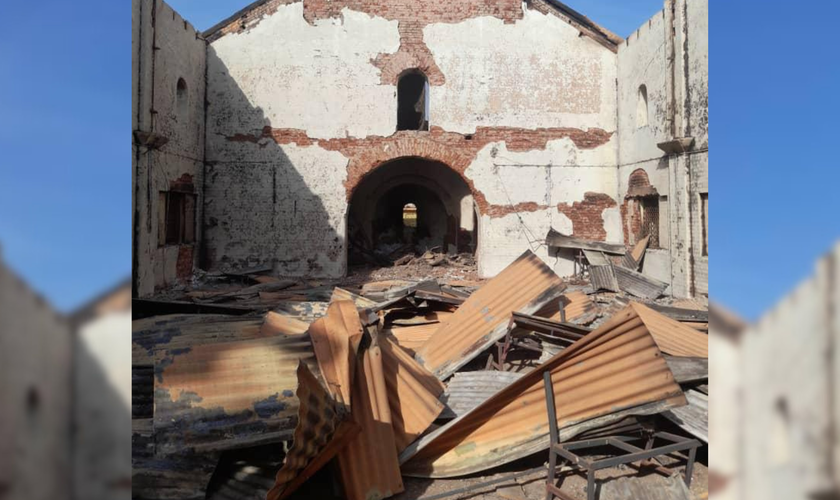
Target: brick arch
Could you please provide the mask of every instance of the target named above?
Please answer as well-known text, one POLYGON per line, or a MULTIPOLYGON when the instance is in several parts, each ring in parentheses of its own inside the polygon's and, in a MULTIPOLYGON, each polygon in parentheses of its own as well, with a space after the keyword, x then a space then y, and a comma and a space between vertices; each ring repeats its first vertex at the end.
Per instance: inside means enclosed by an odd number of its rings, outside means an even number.
POLYGON ((457 148, 439 142, 432 139, 426 134, 405 131, 365 148, 359 154, 351 155, 347 169, 348 174, 344 183, 348 202, 364 178, 373 172, 396 161, 409 158, 417 158, 442 164, 457 174, 469 189, 481 214, 486 213, 488 206, 485 196, 475 188, 474 183, 465 175, 465 171, 473 161, 475 154, 471 150, 468 155, 457 148))

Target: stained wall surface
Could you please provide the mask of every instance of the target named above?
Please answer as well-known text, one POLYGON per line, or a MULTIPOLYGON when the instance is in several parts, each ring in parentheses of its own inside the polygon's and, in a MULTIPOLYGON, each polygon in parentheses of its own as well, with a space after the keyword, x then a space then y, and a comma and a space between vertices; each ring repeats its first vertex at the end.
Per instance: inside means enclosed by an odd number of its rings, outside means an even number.
POLYGON ((469 187, 479 215, 478 260, 482 275, 493 276, 530 246, 564 275, 572 271, 571 259, 551 254, 541 242, 551 225, 579 236, 621 243, 615 170, 616 54, 603 41, 583 35, 555 8, 543 3, 500 2, 490 7, 479 1, 418 11, 402 0, 386 2, 337 2, 331 11, 318 3, 268 2, 256 17, 236 21, 209 34, 206 211, 207 264, 212 268, 240 268, 269 263, 285 275, 339 276, 346 271, 347 201, 366 174, 394 159, 414 156, 447 164, 469 187), (429 80, 430 132, 396 132, 398 75, 413 68, 423 71, 429 80))
POLYGON ((67 321, 61 316, 42 298, 0 261, 0 491, 4 500, 41 500, 69 498, 70 465, 71 351, 71 329, 67 321))
POLYGON ((191 25, 161 0, 134 0, 132 5, 133 41, 133 123, 134 265, 136 293, 141 296, 150 295, 156 289, 188 280, 198 259, 198 242, 202 240, 201 215, 204 163, 204 111, 206 43, 191 25), (186 218, 194 236, 167 244, 162 227, 167 219, 165 197, 167 192, 176 192, 192 198, 186 218))

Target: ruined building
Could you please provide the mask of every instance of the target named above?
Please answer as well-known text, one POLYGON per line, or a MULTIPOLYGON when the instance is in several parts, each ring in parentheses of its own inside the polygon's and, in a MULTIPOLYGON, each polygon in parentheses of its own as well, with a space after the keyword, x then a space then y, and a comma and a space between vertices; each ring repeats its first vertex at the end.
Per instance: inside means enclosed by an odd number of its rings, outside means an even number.
POLYGON ((686 297, 708 292, 708 73, 707 0, 666 0, 663 8, 625 41, 562 4, 552 0, 466 0, 430 3, 401 0, 260 0, 201 34, 161 0, 133 0, 134 288, 139 297, 190 278, 195 269, 232 270, 271 266, 278 276, 339 277, 347 274, 354 249, 369 249, 401 232, 405 207, 411 205, 417 237, 428 246, 475 254, 479 275, 490 278, 530 248, 563 277, 575 272, 575 251, 545 245, 549 228, 577 238, 630 245, 650 235, 642 272, 669 284, 672 295, 686 297))

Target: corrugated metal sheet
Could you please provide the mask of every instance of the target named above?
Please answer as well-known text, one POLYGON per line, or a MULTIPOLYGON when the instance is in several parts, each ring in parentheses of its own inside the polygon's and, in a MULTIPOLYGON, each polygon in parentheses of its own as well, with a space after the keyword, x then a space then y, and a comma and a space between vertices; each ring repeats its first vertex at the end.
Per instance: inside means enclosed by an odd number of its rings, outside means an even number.
POLYGON ((236 316, 220 315, 177 314, 173 315, 156 316, 132 321, 132 365, 152 365, 154 361, 154 351, 159 348, 177 349, 190 347, 194 343, 221 342, 260 337, 261 318, 244 319, 236 316))
POLYGON ((675 377, 678 383, 682 384, 692 382, 696 382, 708 379, 708 359, 696 357, 678 357, 666 355, 665 358, 668 365, 675 377))
POLYGON ((465 414, 524 375, 521 373, 498 371, 476 371, 472 372, 458 372, 451 378, 441 399, 447 407, 444 416, 448 418, 454 418, 465 414))
POLYGON ((663 416, 672 421, 685 431, 708 444, 708 396, 696 390, 690 390, 685 393, 689 405, 663 412, 663 416))
POLYGON ((443 410, 445 406, 438 400, 444 389, 444 385, 433 375, 420 365, 407 353, 384 336, 379 336, 379 345, 381 349, 383 366, 396 448, 398 453, 404 449, 420 435, 426 431, 443 410))
POLYGON ((589 429, 602 427, 631 415, 652 414, 686 404, 685 397, 667 366, 655 341, 634 308, 627 307, 604 325, 562 351, 555 357, 518 380, 470 412, 413 443, 401 456, 404 474, 425 477, 447 477, 468 474, 494 467, 545 449, 549 443, 542 373, 550 370, 557 400, 557 414, 561 441, 589 429))
POLYGON ((668 286, 668 284, 644 275, 635 271, 621 267, 613 267, 620 289, 637 297, 648 299, 655 299, 662 295, 662 294, 668 286))
POLYGON ((380 348, 374 335, 370 347, 365 351, 356 367, 352 395, 353 405, 352 410, 353 420, 360 425, 361 431, 338 453, 338 463, 346 500, 381 500, 404 490, 398 462, 387 387, 380 348))
MULTIPOLYGON (((349 416, 335 401, 321 385, 317 379, 304 364, 300 363, 297 370, 298 384, 296 395, 300 402, 298 413, 298 423, 295 429, 293 443, 286 456, 281 469, 276 474, 274 485, 266 496, 267 500, 278 500, 289 495, 308 477, 318 470, 308 466, 314 462, 323 466, 331 457, 320 457, 333 439, 341 421, 349 416)), ((338 449, 332 447, 332 457, 337 453, 338 449)))
POLYGON ((708 358, 708 335, 657 312, 640 303, 635 302, 630 304, 642 319, 663 352, 675 356, 698 357, 708 358))
MULTIPOLYGON (((180 500, 204 500, 207 486, 218 462, 220 453, 202 453, 198 454, 172 455, 165 457, 132 457, 131 484, 131 498, 138 500, 162 500, 176 498, 180 500)), ((114 498, 122 494, 113 493, 114 498)))
POLYGON ((562 321, 562 316, 560 312, 560 306, 562 303, 566 321, 579 320, 589 316, 594 317, 598 312, 598 308, 590 296, 579 290, 564 293, 558 300, 551 301, 533 315, 557 321, 562 321))
POLYGON ((561 295, 565 287, 561 279, 540 259, 530 251, 526 251, 523 255, 476 292, 472 294, 426 343, 415 350, 417 360, 440 379, 445 379, 504 335, 508 328, 512 311, 518 311, 531 314, 561 295))
POLYGON ((259 332, 264 336, 285 335, 297 335, 306 334, 310 324, 295 317, 284 315, 273 311, 269 311, 265 316, 264 321, 259 332))
POLYGON ((288 301, 276 304, 274 311, 289 316, 295 317, 305 322, 310 323, 326 314, 329 303, 321 301, 288 301))
POLYGON ((616 273, 613 266, 608 264, 609 265, 593 265, 589 267, 589 272, 590 280, 593 290, 606 290, 614 292, 620 291, 616 273))
POLYGON ((583 252, 591 266, 606 266, 610 265, 610 261, 608 260, 604 253, 599 251, 591 250, 584 249, 583 252))
POLYGON ((355 304, 350 301, 338 301, 330 304, 326 316, 312 323, 309 332, 320 370, 329 391, 338 402, 344 405, 351 405, 351 400, 352 377, 355 372, 355 368, 358 349, 363 333, 363 328, 355 304))
POLYGON ((625 251, 624 245, 619 244, 614 244, 596 241, 585 240, 570 236, 564 235, 550 228, 546 238, 546 243, 552 247, 599 251, 617 255, 623 255, 625 251))
POLYGON ((330 303, 343 300, 347 301, 351 301, 355 304, 357 308, 370 308, 375 307, 377 303, 369 299, 353 293, 347 290, 337 287, 333 291, 331 296, 330 303))
POLYGON ((274 337, 218 343, 215 338, 206 339, 195 336, 177 348, 170 343, 155 352, 155 396, 154 423, 158 453, 167 454, 191 450, 200 451, 229 449, 289 439, 296 424, 298 401, 293 392, 297 384, 296 367, 300 359, 314 367, 315 360, 310 341, 306 336, 274 337))
POLYGON ((440 323, 430 323, 432 324, 419 325, 407 327, 399 327, 395 326, 384 331, 385 334, 390 333, 400 347, 413 352, 419 347, 428 341, 428 340, 440 327, 440 323))

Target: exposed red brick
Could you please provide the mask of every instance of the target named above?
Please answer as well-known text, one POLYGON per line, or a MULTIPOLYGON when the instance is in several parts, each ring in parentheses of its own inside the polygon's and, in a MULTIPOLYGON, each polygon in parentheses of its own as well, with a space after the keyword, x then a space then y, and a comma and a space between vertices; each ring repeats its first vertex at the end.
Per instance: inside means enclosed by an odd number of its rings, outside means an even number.
POLYGON ((381 84, 396 85, 399 78, 407 69, 417 69, 423 72, 431 85, 436 86, 445 84, 445 77, 437 65, 430 50, 426 45, 423 38, 423 25, 416 21, 399 21, 400 45, 398 51, 392 54, 380 54, 370 62, 381 71, 381 84))
POLYGON ((573 236, 585 239, 599 241, 605 241, 607 235, 604 227, 603 214, 603 210, 617 206, 617 202, 613 198, 606 194, 593 192, 585 192, 583 201, 574 203, 570 205, 566 203, 558 204, 557 210, 567 216, 572 221, 573 227, 573 236))
POLYGON ((391 20, 409 20, 418 22, 424 26, 430 23, 455 23, 476 17, 489 16, 498 18, 509 24, 523 17, 520 0, 437 0, 418 3, 417 0, 304 0, 304 17, 311 23, 319 19, 340 17, 342 9, 346 8, 391 20))
POLYGON ((300 0, 270 0, 258 6, 246 11, 240 16, 231 20, 230 22, 206 37, 209 43, 221 37, 233 33, 240 33, 248 31, 260 23, 265 16, 269 16, 275 13, 280 6, 299 2, 300 0))
POLYGON ((178 255, 176 265, 176 275, 178 279, 182 281, 187 280, 192 276, 193 268, 193 245, 180 245, 178 251, 178 255))
POLYGON ((651 186, 648 175, 645 170, 640 168, 633 171, 630 175, 628 181, 628 191, 620 208, 624 241, 630 245, 635 244, 641 235, 642 227, 641 201, 640 198, 647 196, 658 196, 657 190, 651 186))
POLYGON ((478 127, 475 134, 469 136, 433 127, 430 132, 414 131, 399 131, 388 137, 370 136, 363 138, 353 138, 317 139, 308 137, 302 129, 273 129, 266 126, 260 135, 238 134, 227 138, 231 141, 244 141, 257 143, 263 139, 270 138, 279 144, 316 145, 327 150, 339 152, 348 158, 348 174, 344 184, 348 201, 364 176, 383 165, 400 158, 417 157, 445 164, 458 173, 470 189, 481 214, 499 218, 515 211, 533 211, 548 208, 537 204, 526 203, 513 206, 501 205, 491 205, 464 173, 481 149, 492 142, 505 142, 508 149, 515 151, 544 150, 549 140, 568 138, 580 149, 590 149, 606 144, 613 134, 600 129, 551 128, 525 129, 509 127, 478 127))
POLYGON ((170 181, 170 191, 193 193, 195 192, 193 181, 193 176, 190 174, 184 173, 177 179, 170 181))

